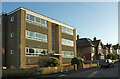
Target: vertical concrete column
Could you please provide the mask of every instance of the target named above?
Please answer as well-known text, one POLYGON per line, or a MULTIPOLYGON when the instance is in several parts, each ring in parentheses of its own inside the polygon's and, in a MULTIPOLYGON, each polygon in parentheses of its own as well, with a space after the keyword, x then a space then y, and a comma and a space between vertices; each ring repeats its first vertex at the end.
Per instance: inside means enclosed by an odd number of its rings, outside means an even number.
POLYGON ((59 55, 60 64, 62 64, 62 37, 61 30, 61 26, 59 24, 58 31, 58 37, 59 47, 59 51, 60 57, 59 55))
POLYGON ((60 63, 62 64, 62 54, 61 56, 62 52, 62 45, 61 36, 62 38, 61 33, 61 26, 59 25, 55 27, 55 51, 57 54, 61 54, 59 56, 60 63))
POLYGON ((76 30, 74 28, 74 56, 76 57, 77 56, 76 47, 76 30))
POLYGON ((24 68, 26 65, 26 50, 25 49, 26 45, 26 41, 25 37, 26 33, 26 12, 23 10, 20 11, 21 14, 20 19, 21 17, 20 22, 21 20, 20 24, 21 22, 19 30, 20 32, 20 68, 24 68))
POLYGON ((52 53, 52 23, 48 21, 48 54, 52 53))

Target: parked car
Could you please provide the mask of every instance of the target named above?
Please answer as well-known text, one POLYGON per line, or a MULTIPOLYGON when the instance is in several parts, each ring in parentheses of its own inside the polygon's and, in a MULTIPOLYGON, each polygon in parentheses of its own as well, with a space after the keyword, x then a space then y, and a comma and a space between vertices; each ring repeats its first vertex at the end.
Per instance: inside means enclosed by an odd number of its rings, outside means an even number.
POLYGON ((100 60, 100 66, 101 68, 106 67, 110 67, 108 68, 113 67, 114 67, 114 61, 113 63, 111 59, 102 59, 104 60, 100 60))

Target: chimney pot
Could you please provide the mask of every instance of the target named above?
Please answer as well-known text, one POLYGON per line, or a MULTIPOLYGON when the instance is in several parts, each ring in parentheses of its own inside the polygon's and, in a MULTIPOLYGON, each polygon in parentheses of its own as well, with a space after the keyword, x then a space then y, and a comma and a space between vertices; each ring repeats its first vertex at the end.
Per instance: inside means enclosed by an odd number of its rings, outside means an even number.
POLYGON ((79 34, 78 36, 77 34, 77 40, 81 39, 80 38, 79 34))
POLYGON ((95 36, 93 40, 96 41, 97 39, 95 36))

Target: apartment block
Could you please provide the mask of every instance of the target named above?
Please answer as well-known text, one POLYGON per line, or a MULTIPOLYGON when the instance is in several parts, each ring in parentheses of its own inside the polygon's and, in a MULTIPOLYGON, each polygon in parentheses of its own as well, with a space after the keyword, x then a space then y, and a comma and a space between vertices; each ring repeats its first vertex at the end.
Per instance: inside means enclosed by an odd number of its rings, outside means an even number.
POLYGON ((53 19, 37 13, 27 9, 20 7, 16 9, 9 13, 2 13, 1 17, 2 29, 2 54, 3 66, 7 67, 8 68, 24 68, 28 65, 37 65, 38 61, 42 61, 42 57, 43 58, 45 58, 47 56, 51 56, 51 54, 59 59, 61 64, 69 64, 71 63, 71 59, 76 56, 76 31, 74 27, 68 25, 53 19), (41 59, 39 59, 40 57, 41 59))

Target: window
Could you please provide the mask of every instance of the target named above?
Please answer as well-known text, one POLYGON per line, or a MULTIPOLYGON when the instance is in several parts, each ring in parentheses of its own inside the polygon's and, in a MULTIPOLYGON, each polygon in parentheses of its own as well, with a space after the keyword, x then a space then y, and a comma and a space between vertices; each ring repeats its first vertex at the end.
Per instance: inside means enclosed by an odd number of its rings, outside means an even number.
POLYGON ((47 35, 38 33, 37 32, 33 32, 26 30, 26 38, 29 39, 38 41, 42 41, 47 42, 48 40, 47 39, 47 35))
POLYGON ((95 48, 93 46, 93 52, 95 52, 95 48))
POLYGON ((11 22, 14 21, 14 17, 11 17, 11 22))
POLYGON ((62 38, 62 45, 73 46, 74 46, 74 42, 71 40, 66 39, 62 38))
POLYGON ((28 20, 30 19, 30 15, 27 14, 26 17, 27 21, 28 20))
POLYGON ((45 20, 41 19, 41 24, 45 24, 45 20))
POLYGON ((27 14, 26 15, 26 21, 29 22, 36 24, 40 26, 42 25, 42 26, 47 28, 48 26, 48 21, 45 20, 31 15, 27 14))
POLYGON ((100 54, 102 51, 101 46, 99 46, 100 54))
POLYGON ((30 20, 33 21, 34 21, 34 16, 30 15, 30 20))
POLYGON ((10 35, 11 39, 12 38, 14 37, 14 33, 12 32, 10 35))
POLYGON ((63 25, 62 27, 62 32, 65 33, 72 35, 73 35, 73 30, 65 27, 63 25))
POLYGON ((14 54, 14 50, 10 50, 10 54, 14 54))
POLYGON ((45 49, 33 48, 26 47, 26 55, 29 56, 35 56, 44 55, 48 55, 47 50, 48 49, 45 49))
POLYGON ((72 51, 62 51, 62 57, 68 57, 73 58, 74 56, 74 52, 72 51))
POLYGON ((36 16, 36 22, 40 23, 40 18, 37 18, 36 16))

